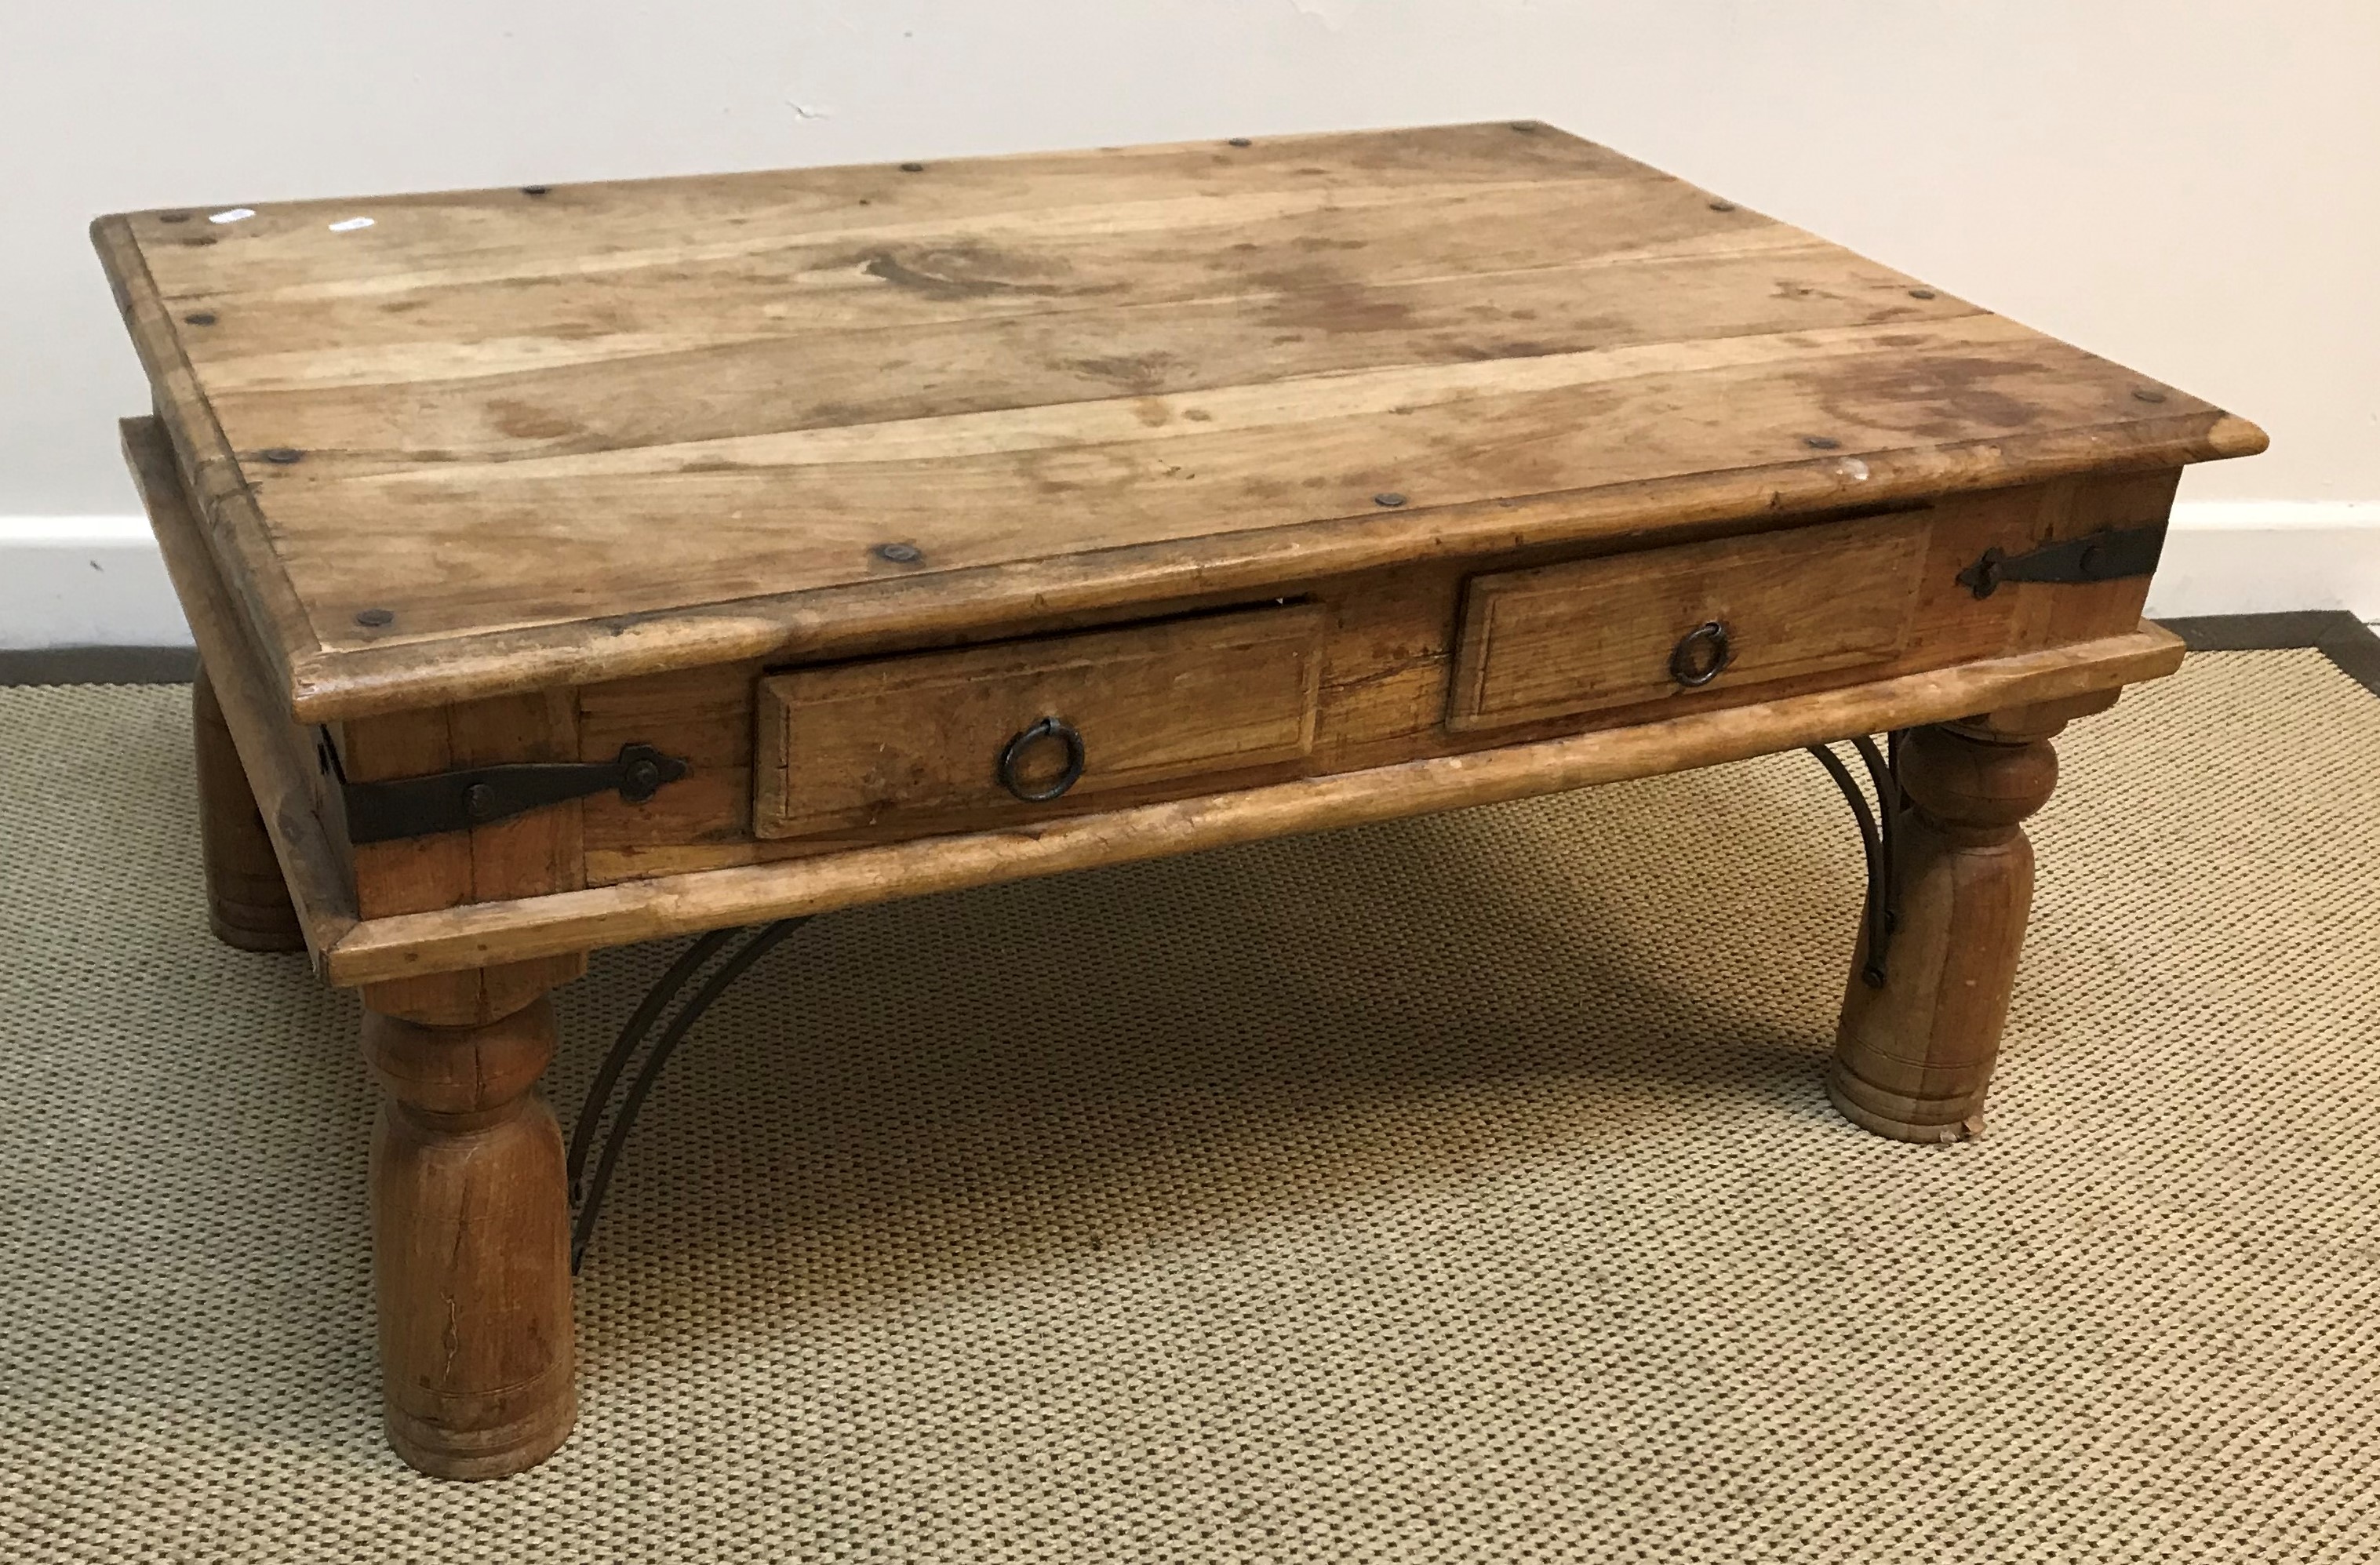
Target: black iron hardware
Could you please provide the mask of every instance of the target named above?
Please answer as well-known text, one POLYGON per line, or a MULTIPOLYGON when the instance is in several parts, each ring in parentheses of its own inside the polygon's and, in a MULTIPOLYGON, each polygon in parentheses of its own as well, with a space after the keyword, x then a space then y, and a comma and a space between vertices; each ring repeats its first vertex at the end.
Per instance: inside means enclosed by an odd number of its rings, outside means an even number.
MULTIPOLYGON (((469 829, 548 806, 612 790, 631 804, 650 799, 661 787, 686 776, 688 763, 647 745, 631 743, 609 762, 502 764, 391 781, 354 782, 339 778, 350 843, 364 843, 469 829)), ((335 768, 335 754, 324 746, 325 766, 335 768)))
POLYGON ((1694 687, 1708 684, 1733 661, 1729 632, 1722 622, 1707 622, 1686 633, 1674 647, 1668 664, 1672 679, 1682 686, 1694 687))
MULTIPOLYGON (((602 1207, 637 1118, 673 1053, 714 1002, 772 949, 810 918, 799 916, 763 925, 711 931, 692 941, 640 1001, 598 1067, 575 1122, 565 1154, 566 1183, 572 1209, 570 1268, 578 1272, 599 1222, 602 1207), (625 1075, 629 1083, 615 1110, 612 1102, 625 1075)), ((1874 808, 1851 770, 1828 745, 1807 746, 1842 790, 1857 819, 1866 864, 1867 888, 1864 915, 1867 948, 1861 978, 1873 989, 1885 987, 1889 942, 1899 920, 1899 887, 1893 868, 1899 819, 1909 807, 1898 781, 1903 732, 1893 732, 1883 750, 1864 735, 1852 738, 1876 796, 1874 808)), ((1011 741, 1010 752, 1028 739, 1069 735, 1070 777, 1079 773, 1080 735, 1062 720, 1045 717, 1011 741)))
POLYGON ((2161 522, 2132 528, 2105 529, 2083 537, 2046 544, 2023 554, 2011 556, 1997 547, 1987 549, 1974 564, 1960 572, 1956 579, 1981 600, 2007 582, 2090 583, 2152 575, 2157 564, 2167 527, 2161 522))
POLYGON ((1003 787, 1017 798, 1028 802, 1047 802, 1064 795, 1080 778, 1086 766, 1086 746, 1080 732, 1060 717, 1045 716, 1012 737, 1002 750, 998 763, 998 777, 1003 787), (1065 767, 1054 782, 1038 789, 1026 787, 1016 769, 1026 750, 1043 738, 1054 738, 1062 743, 1065 752, 1065 767))
POLYGON ((804 915, 762 926, 716 930, 699 937, 671 966, 632 1013, 592 1080, 569 1139, 565 1168, 570 1201, 575 1210, 570 1246, 570 1268, 576 1273, 590 1243, 610 1183, 638 1111, 673 1051, 710 1006, 747 970, 809 917, 804 915), (589 1178, 589 1165, 614 1089, 639 1048, 686 987, 722 949, 735 948, 660 1031, 612 1121, 589 1178))
POLYGON ((1866 869, 1866 893, 1863 906, 1866 942, 1861 978, 1869 988, 1881 989, 1887 983, 1888 947, 1900 919, 1900 890, 1895 868, 1895 849, 1900 819, 1908 806, 1899 782, 1900 753, 1905 731, 1889 733, 1883 751, 1866 735, 1856 736, 1851 741, 1861 757, 1876 796, 1874 809, 1851 771, 1828 744, 1806 746, 1826 768, 1852 807, 1861 835, 1866 869))

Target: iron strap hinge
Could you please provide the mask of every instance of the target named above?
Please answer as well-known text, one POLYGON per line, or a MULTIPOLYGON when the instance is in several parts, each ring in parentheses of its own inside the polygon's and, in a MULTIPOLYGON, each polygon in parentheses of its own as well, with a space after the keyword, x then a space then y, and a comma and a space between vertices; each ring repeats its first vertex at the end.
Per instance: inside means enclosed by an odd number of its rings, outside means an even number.
POLYGON ((2131 528, 2106 529, 2082 537, 2046 544, 2022 554, 2010 556, 1997 547, 1987 549, 1974 564, 1959 573, 1957 579, 1979 599, 1988 597, 2004 582, 2091 583, 2152 575, 2157 564, 2166 530, 2164 522, 2131 528))
MULTIPOLYGON (((470 829, 552 805, 614 790, 630 804, 647 801, 662 786, 686 777, 689 764, 645 744, 630 743, 609 762, 501 764, 382 782, 356 782, 338 777, 350 843, 365 843, 470 829)), ((326 745, 325 765, 336 764, 326 745)))

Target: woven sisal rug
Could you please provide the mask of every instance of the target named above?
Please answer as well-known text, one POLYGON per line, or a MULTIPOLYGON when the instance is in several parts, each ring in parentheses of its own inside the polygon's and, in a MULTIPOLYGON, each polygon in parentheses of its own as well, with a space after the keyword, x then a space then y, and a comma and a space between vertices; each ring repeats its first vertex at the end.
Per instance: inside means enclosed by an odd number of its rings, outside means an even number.
MULTIPOLYGON (((1806 757, 833 916, 781 946, 689 1038, 638 1129, 579 1288, 584 1410, 577 1436, 544 1469, 499 1486, 440 1486, 399 1466, 378 1434, 362 1179, 369 1101, 349 1000, 318 989, 298 958, 237 954, 205 934, 186 759, 185 690, 103 686, 0 689, 0 1557, 11 1560, 2328 1560, 2380 1554, 2380 707, 2313 652, 2208 654, 2061 740, 2067 782, 2036 825, 2042 884, 1987 1140, 1928 1149, 1868 1137, 1830 1113, 1819 1082, 1860 894, 1856 841, 1841 800, 1806 757)), ((674 948, 606 952, 564 998, 564 1056, 548 1086, 567 1118, 604 1043, 674 948)))

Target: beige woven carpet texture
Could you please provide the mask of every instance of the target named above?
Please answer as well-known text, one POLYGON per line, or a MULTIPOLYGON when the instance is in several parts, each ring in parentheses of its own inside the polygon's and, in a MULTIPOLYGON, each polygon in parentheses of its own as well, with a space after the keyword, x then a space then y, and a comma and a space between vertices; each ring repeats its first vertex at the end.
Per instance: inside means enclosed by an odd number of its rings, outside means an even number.
MULTIPOLYGON (((2380 704, 2312 651, 2205 655, 2062 738, 2065 782, 2035 825, 2040 892, 1985 1140, 1948 1148, 1896 1145, 1846 1126, 1820 1088, 1862 886, 1850 814, 1803 756, 832 916, 780 946, 687 1039, 636 1131, 578 1291, 584 1411, 575 1438, 541 1470, 499 1485, 440 1485, 401 1467, 379 1433, 363 1180, 370 1098, 351 998, 318 988, 300 959, 225 950, 205 932, 180 687, 0 689, 0 1557, 9 1560, 2328 1560, 2380 1558, 2380 704)), ((548 1086, 565 1113, 673 945, 601 953, 563 998, 564 1049, 548 1086)))

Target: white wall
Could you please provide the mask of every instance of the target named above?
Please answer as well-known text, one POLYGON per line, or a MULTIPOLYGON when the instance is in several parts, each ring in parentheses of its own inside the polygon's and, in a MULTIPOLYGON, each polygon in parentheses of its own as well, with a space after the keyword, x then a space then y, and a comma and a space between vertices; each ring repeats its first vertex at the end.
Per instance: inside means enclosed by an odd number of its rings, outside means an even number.
MULTIPOLYGON (((145 406, 145 388, 82 233, 91 214, 128 208, 1528 115, 1548 119, 1680 173, 2240 411, 2272 431, 2272 453, 2191 476, 2184 528, 2288 520, 2298 548, 2248 550, 2261 575, 2211 568, 2208 607, 2302 606, 2380 588, 2380 12, 2369 0, 2310 0, 2263 8, 2198 0, 424 0, 371 8, 299 0, 219 0, 212 6, 8 0, 0 36, 0 190, 11 233, 0 260, 0 548, 33 526, 71 540, 76 516, 122 516, 135 509, 114 448, 113 419, 145 406)), ((0 645, 66 637, 41 629, 0 567, 0 645)))

